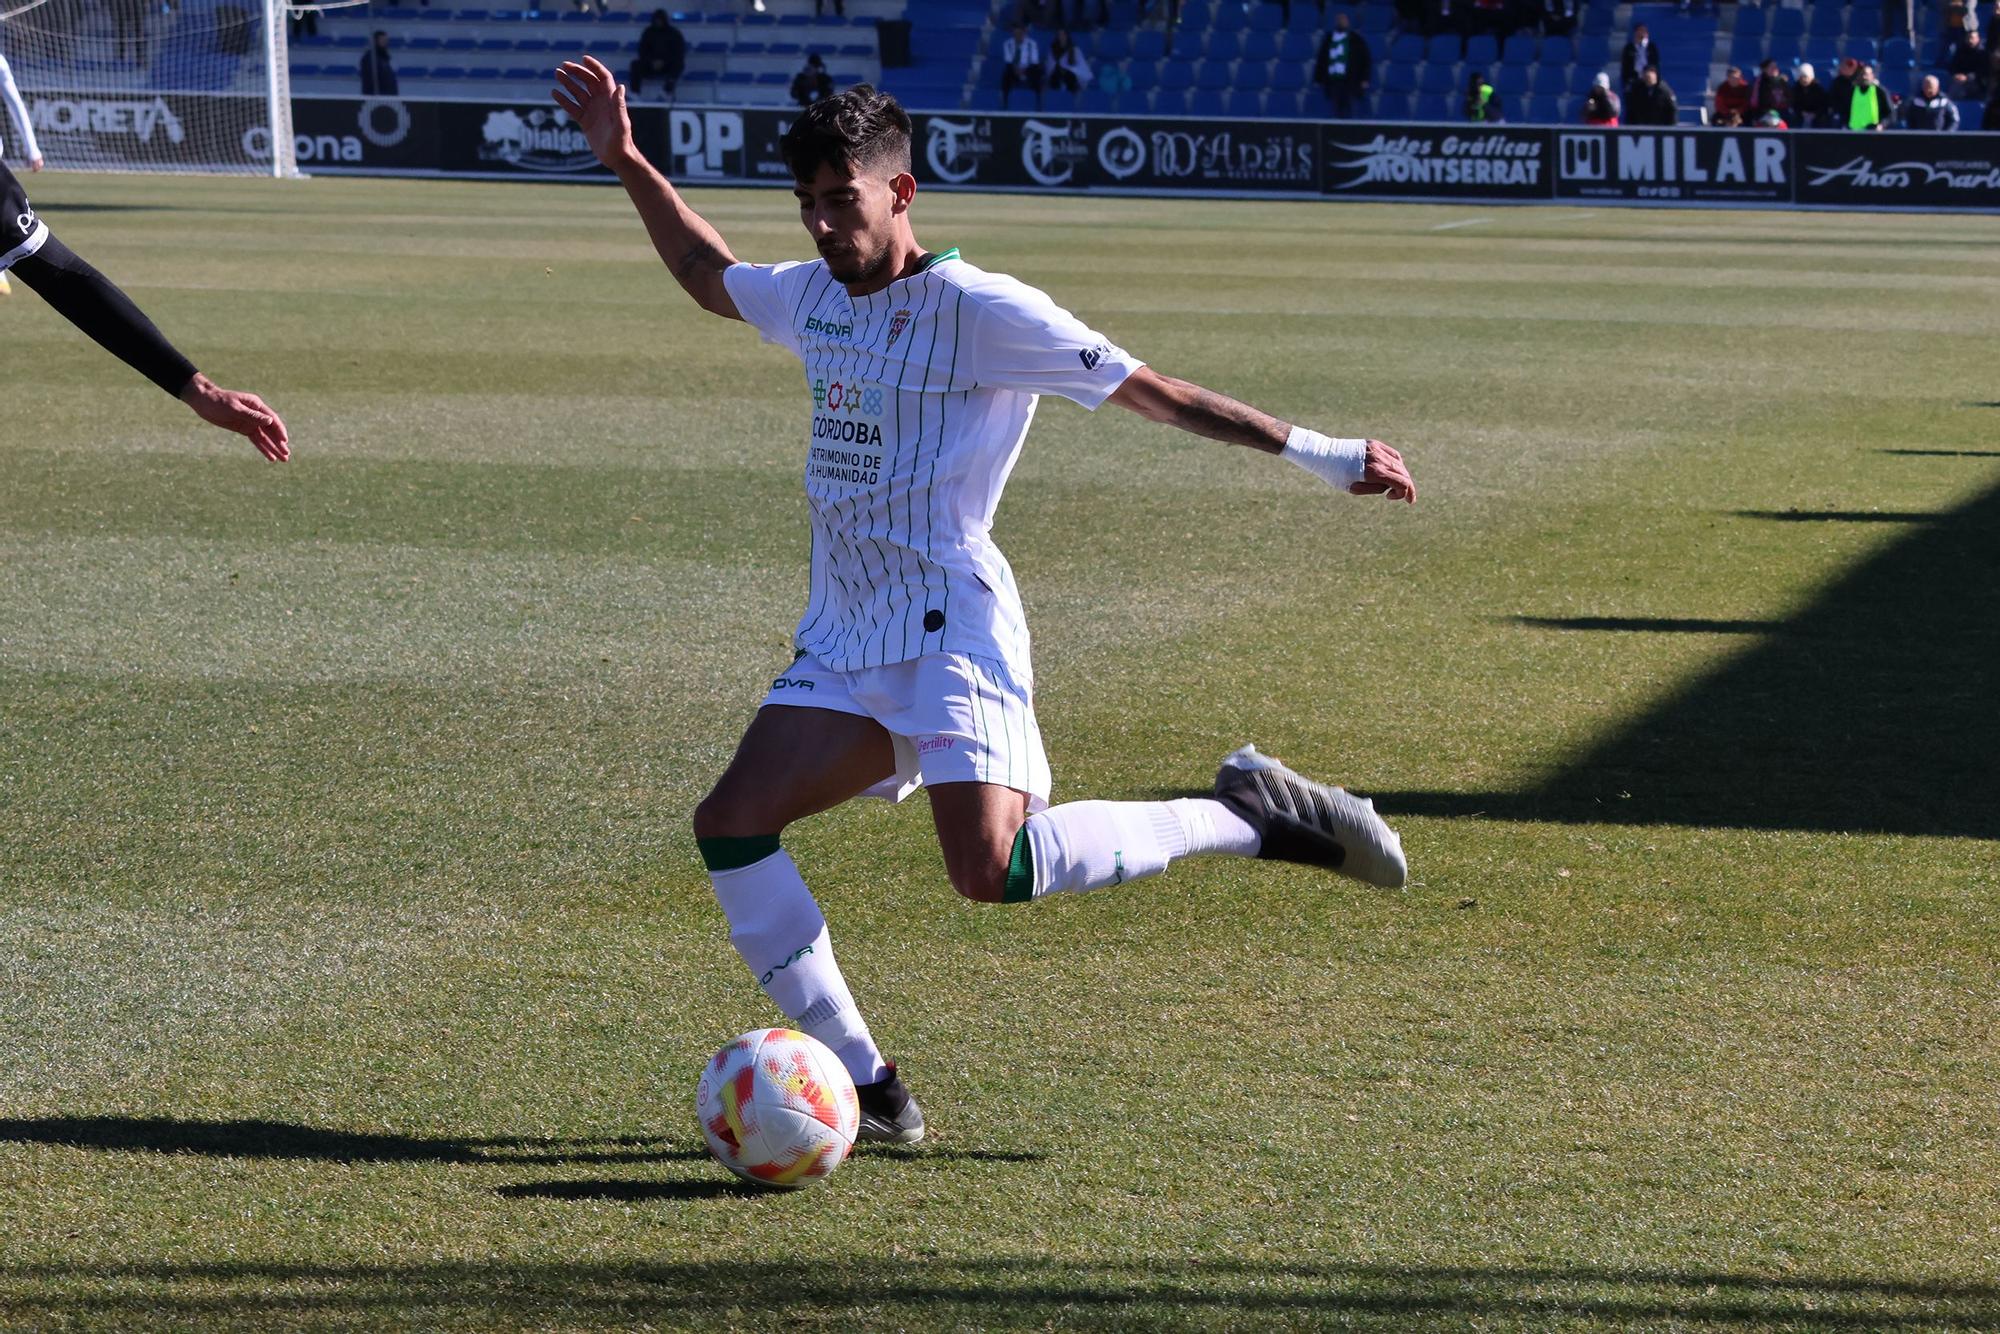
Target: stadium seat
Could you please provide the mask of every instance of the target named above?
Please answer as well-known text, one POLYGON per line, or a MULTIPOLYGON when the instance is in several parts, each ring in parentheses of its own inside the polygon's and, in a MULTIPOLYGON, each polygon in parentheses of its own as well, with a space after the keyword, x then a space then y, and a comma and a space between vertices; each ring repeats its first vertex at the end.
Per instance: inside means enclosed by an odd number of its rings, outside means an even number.
POLYGON ((1801 37, 1805 34, 1806 14, 1802 9, 1779 8, 1771 12, 1770 31, 1772 36, 1801 37))
POLYGON ((431 68, 430 77, 439 80, 457 80, 466 77, 467 71, 464 67, 453 65, 444 65, 431 68))
POLYGON ((1318 40, 1310 35, 1293 31, 1284 34, 1279 44, 1277 59, 1284 61, 1304 63, 1316 59, 1318 51, 1318 40))
POLYGON ((1213 26, 1214 30, 1222 32, 1242 33, 1249 25, 1248 15, 1240 4, 1227 3, 1222 5, 1216 14, 1213 26))
POLYGON ((1551 95, 1535 95, 1530 98, 1526 118, 1530 124, 1564 124, 1564 98, 1551 95))
POLYGON ((1536 68, 1531 84, 1531 92, 1540 95, 1558 95, 1571 91, 1574 77, 1570 67, 1544 63, 1536 68))
POLYGON ((1319 100, 1316 92, 1274 92, 1266 96, 1266 116, 1273 118, 1313 118, 1324 114, 1324 102, 1319 100))
POLYGON ((1239 36, 1234 33, 1211 32, 1207 38, 1206 55, 1209 60, 1234 61, 1241 56, 1241 42, 1239 36))
POLYGON ((1540 49, 1540 62, 1545 65, 1552 63, 1566 66, 1575 60, 1574 45, 1571 39, 1565 36, 1553 36, 1545 39, 1540 49))
POLYGON ((1735 32, 1737 36, 1747 36, 1762 37, 1769 31, 1767 11, 1754 5, 1740 4, 1738 8, 1735 32))
MULTIPOLYGON (((1267 62, 1276 58, 1277 52, 1277 43, 1273 34, 1262 32, 1248 32, 1241 35, 1241 59, 1267 62)), ((1419 40, 1419 52, 1422 47, 1419 40)))
POLYGON ((1214 11, 1208 0, 1186 0, 1180 9, 1179 23, 1180 29, 1204 32, 1213 24, 1214 11))
POLYGON ((1186 115, 1191 90, 1160 90, 1153 95, 1151 110, 1154 115, 1186 115))
POLYGON ((1493 75, 1493 84, 1496 94, 1506 97, 1518 97, 1527 93, 1529 89, 1529 71, 1524 65, 1504 65, 1493 75))
POLYGON ((1128 63, 1126 68, 1134 93, 1148 93, 1159 84, 1159 67, 1156 61, 1136 59, 1128 63))
POLYGON ((1459 37, 1452 34, 1442 34, 1429 38, 1425 51, 1425 59, 1433 63, 1455 63, 1460 59, 1462 52, 1462 45, 1459 37))
POLYGON ((1739 34, 1732 41, 1729 58, 1730 63, 1739 66, 1747 72, 1761 63, 1764 56, 1764 38, 1739 34))
POLYGON ((1426 64, 1419 75, 1418 84, 1418 93, 1431 96, 1455 94, 1462 87, 1455 64, 1426 64))
POLYGON ((1274 32, 1279 31, 1283 25, 1283 13, 1279 6, 1266 0, 1261 3, 1253 3, 1248 12, 1249 26, 1255 30, 1274 32))
POLYGON ((1286 64, 1282 62, 1272 67, 1271 88, 1274 93, 1293 93, 1303 90, 1307 83, 1307 72, 1302 66, 1286 64))
POLYGON ((1189 113, 1195 116, 1205 118, 1218 118, 1226 115, 1226 95, 1222 90, 1197 88, 1189 100, 1189 113))
POLYGON ((1421 95, 1414 106, 1414 119, 1425 121, 1448 122, 1462 119, 1458 99, 1451 95, 1421 95))
MULTIPOLYGON (((1196 67, 1195 86, 1198 90, 1205 91, 1224 92, 1232 86, 1232 79, 1230 67, 1227 63, 1217 60, 1208 60, 1196 67)), ((1217 111, 1209 114, 1221 114, 1217 111)))
POLYGON ((403 46, 406 51, 434 51, 440 49, 442 45, 442 40, 433 36, 416 36, 405 39, 403 46))
POLYGON ((1289 26, 1291 30, 1310 37, 1315 36, 1330 21, 1330 17, 1322 14, 1320 6, 1293 3, 1289 26))
POLYGON ((1097 34, 1095 48, 1096 59, 1101 62, 1117 62, 1127 59, 1131 54, 1131 36, 1124 30, 1104 29, 1097 34))
POLYGON ((1766 57, 1778 60, 1781 65, 1789 66, 1802 58, 1803 50, 1803 40, 1796 36, 1773 36, 1766 39, 1764 51, 1766 57))
POLYGON ((1844 54, 1863 61, 1873 62, 1878 59, 1878 47, 1875 39, 1863 36, 1851 36, 1845 39, 1844 54))
POLYGON ((1464 50, 1464 59, 1466 63, 1480 67, 1489 67, 1498 62, 1499 56, 1498 44, 1492 35, 1482 33, 1466 38, 1464 50))
POLYGON ((1578 30, 1579 35, 1610 38, 1615 21, 1615 10, 1607 5, 1593 4, 1584 11, 1578 30))
POLYGON ((1386 90, 1376 95, 1375 100, 1374 114, 1376 118, 1384 120, 1406 120, 1411 118, 1411 97, 1407 92, 1386 90))
POLYGON ((1841 58, 1845 53, 1844 43, 1838 38, 1809 38, 1804 44, 1804 58, 1815 64, 1817 69, 1824 70, 1837 66, 1841 58))
POLYGON ((1202 58, 1203 41, 1206 30, 1197 31, 1183 25, 1175 32, 1170 45, 1170 54, 1172 59, 1177 61, 1192 62, 1202 58))
POLYGON ((1097 87, 1086 88, 1078 108, 1086 114, 1100 115, 1111 114, 1117 110, 1115 99, 1097 87))
POLYGON ((1154 28, 1143 28, 1133 34, 1132 45, 1132 55, 1135 59, 1147 61, 1158 61, 1165 57, 1167 44, 1165 35, 1161 30, 1154 28))
POLYGON ((1533 63, 1537 57, 1537 40, 1534 34, 1527 32, 1521 32, 1508 36, 1502 49, 1502 58, 1507 65, 1525 66, 1533 63))
POLYGON ((1260 93, 1270 86, 1272 66, 1266 62, 1246 61, 1236 62, 1233 87, 1260 93))
POLYGON ((1388 53, 1388 60, 1401 64, 1408 64, 1422 61, 1426 54, 1426 43, 1422 37, 1413 33, 1404 33, 1399 35, 1392 41, 1388 53))
POLYGON ((1818 37, 1841 37, 1846 31, 1846 15, 1840 10, 1819 6, 1808 11, 1807 30, 1809 36, 1818 37))
POLYGON ((1229 93, 1224 114, 1237 118, 1255 118, 1263 115, 1264 93, 1239 88, 1229 93))
POLYGON ((1416 89, 1416 72, 1419 66, 1404 63, 1387 66, 1381 72, 1379 81, 1384 91, 1405 94, 1413 93, 1416 89))
POLYGON ((1615 62, 1610 40, 1605 34, 1579 36, 1575 42, 1575 55, 1576 63, 1587 66, 1594 70, 1602 69, 1615 62))
POLYGON ((1883 44, 1881 55, 1883 66, 1893 69, 1909 69, 1915 66, 1914 46, 1906 39, 1896 36, 1883 44))

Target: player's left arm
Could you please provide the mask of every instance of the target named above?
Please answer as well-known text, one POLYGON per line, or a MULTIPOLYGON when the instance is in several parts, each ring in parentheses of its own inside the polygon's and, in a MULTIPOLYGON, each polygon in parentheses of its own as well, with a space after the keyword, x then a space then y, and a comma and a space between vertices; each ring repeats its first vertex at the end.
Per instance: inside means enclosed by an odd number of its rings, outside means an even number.
POLYGON ((1384 494, 1391 499, 1414 503, 1417 490, 1399 451, 1378 440, 1336 440, 1282 421, 1247 404, 1198 385, 1161 374, 1144 366, 1134 370, 1106 400, 1146 417, 1204 437, 1284 457, 1338 487, 1358 495, 1384 494))

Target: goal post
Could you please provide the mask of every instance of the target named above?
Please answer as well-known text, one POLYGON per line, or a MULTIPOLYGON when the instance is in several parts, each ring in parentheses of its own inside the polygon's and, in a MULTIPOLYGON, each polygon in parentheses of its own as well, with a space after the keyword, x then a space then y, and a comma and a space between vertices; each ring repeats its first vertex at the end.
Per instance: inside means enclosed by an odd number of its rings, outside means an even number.
MULTIPOLYGON (((291 112, 285 0, 0 0, 0 56, 6 57, 25 103, 38 147, 52 169, 298 176, 291 112)), ((0 111, 0 129, 9 159, 21 157, 21 131, 0 111)))

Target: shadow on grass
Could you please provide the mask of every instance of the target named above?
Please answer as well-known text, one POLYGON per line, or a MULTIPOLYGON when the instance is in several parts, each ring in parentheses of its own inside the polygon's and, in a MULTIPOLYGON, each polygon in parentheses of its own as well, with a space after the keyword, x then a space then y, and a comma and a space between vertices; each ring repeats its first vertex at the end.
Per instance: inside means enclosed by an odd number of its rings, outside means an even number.
POLYGON ((1917 524, 1937 522, 1945 516, 1931 512, 1847 511, 1764 510, 1743 510, 1734 512, 1736 517, 1785 522, 1828 522, 1917 524))
POLYGON ((1515 616, 1507 619, 1512 623, 1533 628, 1563 630, 1609 630, 1656 633, 1768 634, 1781 632, 1787 628, 1783 622, 1686 618, 1582 617, 1549 617, 1515 616))
MULTIPOLYGON (((2000 457, 2000 450, 1962 450, 1887 448, 1876 452, 1892 455, 1923 457, 1952 457, 1956 458, 1969 457, 2000 457)), ((1985 404, 1980 406, 2000 407, 2000 404, 1985 404)))
POLYGON ((476 1320, 509 1324, 665 1321, 730 1312, 784 1317, 865 1307, 892 1307, 895 1321, 919 1328, 969 1322, 983 1327, 1111 1320, 1126 1328, 1218 1320, 1315 1321, 1374 1317, 1385 1325, 1422 1316, 1490 1317, 1529 1322, 1576 1316, 1609 1323, 1651 1320, 1854 1329, 1971 1329, 2000 1322, 2000 1287, 1991 1282, 1556 1266, 1506 1267, 1158 1260, 1069 1264, 1055 1261, 894 1259, 846 1254, 821 1259, 776 1257, 749 1263, 463 1263, 397 1266, 265 1263, 40 1264, 0 1267, 0 1310, 16 1317, 60 1309, 67 1318, 370 1320, 425 1328, 476 1320))
MULTIPOLYGON (((1931 835, 2000 839, 2000 568, 2000 486, 1951 511, 1921 515, 1773 513, 1756 517, 1908 522, 1910 530, 1831 581, 1811 604, 1641 716, 1615 728, 1537 788, 1508 792, 1369 792, 1387 814, 1931 835)), ((1738 632, 1736 623, 1587 617, 1523 620, 1525 624, 1564 633, 1669 628, 1738 632)))
POLYGON ((219 1121, 115 1117, 0 1119, 0 1141, 45 1144, 113 1151, 343 1162, 426 1162, 510 1165, 634 1163, 705 1160, 705 1150, 669 1148, 659 1139, 627 1136, 593 1139, 429 1137, 332 1129, 256 1119, 219 1121))
POLYGON ((494 1193, 509 1199, 537 1198, 564 1201, 603 1200, 623 1202, 675 1202, 736 1197, 775 1196, 778 1192, 731 1179, 691 1181, 638 1181, 606 1179, 520 1183, 498 1186, 494 1193))

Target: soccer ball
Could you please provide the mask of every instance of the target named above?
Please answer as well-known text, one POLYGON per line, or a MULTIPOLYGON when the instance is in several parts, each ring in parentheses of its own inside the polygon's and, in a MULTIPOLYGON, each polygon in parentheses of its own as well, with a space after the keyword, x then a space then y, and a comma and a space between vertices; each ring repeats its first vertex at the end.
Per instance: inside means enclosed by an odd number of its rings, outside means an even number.
POLYGON ((801 1188, 830 1174, 849 1155, 859 1127, 859 1104, 853 1081, 830 1048, 806 1034, 785 1027, 749 1031, 722 1048, 705 1066, 696 1094, 697 1115, 713 1158, 744 1180, 780 1188, 801 1188))

